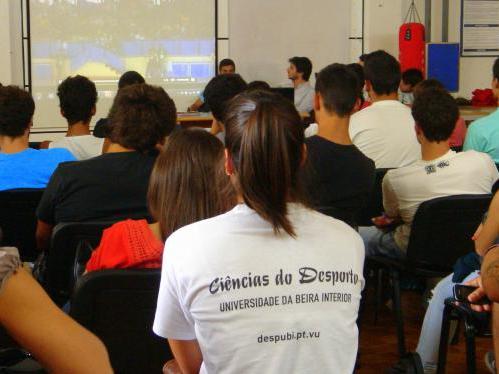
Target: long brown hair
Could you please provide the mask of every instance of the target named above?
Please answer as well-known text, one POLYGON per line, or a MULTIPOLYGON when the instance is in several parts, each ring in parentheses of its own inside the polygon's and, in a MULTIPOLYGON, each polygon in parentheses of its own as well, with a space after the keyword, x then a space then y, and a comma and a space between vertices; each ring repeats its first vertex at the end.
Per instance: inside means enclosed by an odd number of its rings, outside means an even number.
POLYGON ((287 216, 287 201, 300 201, 299 172, 303 157, 304 131, 299 114, 291 102, 274 93, 262 91, 255 91, 240 94, 231 101, 227 108, 224 124, 226 128, 226 147, 232 160, 237 178, 237 188, 247 205, 254 210, 264 219, 272 224, 275 233, 279 233, 281 229, 291 236, 295 236, 295 231, 287 216))
POLYGON ((159 222, 161 234, 164 241, 172 233, 181 227, 225 212, 235 205, 235 195, 228 176, 224 173, 224 151, 222 143, 214 136, 203 130, 193 129, 179 131, 168 137, 163 150, 157 159, 150 178, 148 193, 149 209, 154 220, 159 222))

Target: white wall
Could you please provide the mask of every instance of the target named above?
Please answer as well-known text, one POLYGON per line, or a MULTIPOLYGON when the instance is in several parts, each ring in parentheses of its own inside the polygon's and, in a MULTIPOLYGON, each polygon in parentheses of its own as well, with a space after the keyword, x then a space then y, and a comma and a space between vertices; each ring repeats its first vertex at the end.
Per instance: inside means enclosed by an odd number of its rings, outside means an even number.
POLYGON ((350 0, 313 0, 309 1, 297 0, 231 0, 229 6, 229 19, 230 55, 237 62, 238 70, 247 81, 258 80, 265 80, 273 86, 289 85, 286 70, 289 64, 288 59, 294 56, 307 56, 312 60, 314 73, 332 62, 350 62, 350 46, 348 38, 350 34, 350 0))
POLYGON ((8 0, 0 0, 0 67, 0 82, 3 84, 11 84, 11 51, 10 32, 10 28, 9 5, 8 0))

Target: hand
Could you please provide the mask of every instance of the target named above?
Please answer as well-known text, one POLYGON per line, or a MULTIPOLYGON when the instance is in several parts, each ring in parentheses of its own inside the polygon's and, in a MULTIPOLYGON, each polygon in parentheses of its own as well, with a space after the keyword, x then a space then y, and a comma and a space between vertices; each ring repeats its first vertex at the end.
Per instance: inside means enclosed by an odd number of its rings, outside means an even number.
POLYGON ((478 288, 468 296, 468 301, 469 299, 471 309, 477 312, 481 312, 485 311, 489 312, 493 309, 490 304, 482 304, 484 305, 472 304, 477 302, 481 299, 486 296, 482 283, 481 276, 480 276, 467 282, 464 284, 478 288))

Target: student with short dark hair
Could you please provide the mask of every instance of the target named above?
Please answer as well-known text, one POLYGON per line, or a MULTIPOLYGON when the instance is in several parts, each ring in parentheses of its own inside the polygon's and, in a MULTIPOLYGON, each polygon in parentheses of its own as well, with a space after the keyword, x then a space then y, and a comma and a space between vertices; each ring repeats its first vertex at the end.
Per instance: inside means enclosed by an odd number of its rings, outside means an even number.
POLYGON ((287 70, 288 77, 292 82, 294 89, 294 101, 296 109, 300 113, 308 113, 313 110, 314 90, 309 81, 312 71, 312 62, 306 57, 300 57, 296 56, 289 59, 289 66, 287 70))
POLYGON ((270 90, 271 88, 269 84, 267 82, 263 81, 256 80, 249 83, 248 84, 246 90, 247 91, 266 90, 270 90))
MULTIPOLYGON (((467 130, 466 124, 463 118, 460 116, 457 121, 453 133, 449 139, 449 143, 451 147, 455 147, 459 148, 463 146, 464 140, 466 136, 467 130)), ((445 86, 441 82, 436 79, 428 79, 422 81, 416 85, 413 91, 414 97, 415 98, 424 92, 424 90, 431 89, 440 89, 446 91, 445 86)))
POLYGON ((448 141, 452 133, 459 114, 457 104, 450 94, 440 89, 428 89, 416 98, 412 110, 416 125, 416 132, 418 140, 421 145, 422 159, 408 166, 388 171, 383 181, 383 203, 385 211, 384 219, 374 219, 375 227, 361 227, 359 231, 364 240, 367 256, 380 254, 392 257, 404 257, 408 244, 413 219, 420 204, 434 198, 446 196, 468 194, 488 194, 499 176, 497 169, 488 155, 473 151, 457 153, 451 150, 448 141), (383 232, 382 228, 387 224, 392 224, 400 222, 394 231, 383 232))
POLYGON ((213 117, 213 121, 211 129, 211 134, 218 136, 220 140, 224 141, 224 115, 225 109, 229 101, 234 97, 248 88, 246 83, 239 74, 222 74, 211 79, 205 89, 205 99, 211 110, 213 117))
POLYGON ((90 131, 90 121, 96 111, 97 93, 95 84, 86 77, 77 75, 66 79, 58 86, 57 94, 59 98, 61 115, 66 119, 68 126, 68 130, 65 137, 56 141, 48 142, 48 148, 63 148, 67 149, 79 160, 85 160, 102 154, 104 145, 104 139, 98 138, 92 135, 90 131))
POLYGON ((261 91, 242 94, 230 102, 225 119, 226 129, 226 169, 237 192, 239 204, 228 213, 180 228, 167 239, 163 259, 162 276, 153 331, 167 339, 182 372, 278 373, 327 372, 347 373, 354 371, 358 342, 357 317, 363 283, 363 244, 356 232, 343 223, 307 208, 301 202, 299 187, 301 166, 306 156, 302 122, 292 103, 274 93, 261 91), (307 331, 308 338, 301 337, 301 331, 307 331), (322 282, 317 275, 319 271, 324 275, 322 282))
POLYGON ((360 103, 359 94, 359 83, 353 71, 347 66, 340 64, 332 64, 320 71, 316 79, 316 93, 314 106, 318 130, 317 136, 308 137, 306 141, 308 156, 307 169, 305 175, 307 191, 314 207, 321 212, 344 221, 352 226, 356 226, 357 217, 361 210, 367 203, 374 182, 375 172, 374 162, 365 156, 351 141, 348 130, 350 117, 359 107, 360 103))
MULTIPOLYGON (((187 108, 187 112, 193 112, 198 111, 209 112, 211 108, 209 106, 206 101, 205 96, 206 98, 205 90, 198 95, 198 97, 195 102, 187 108)), ((232 59, 227 58, 220 60, 218 67, 218 75, 222 75, 229 74, 231 75, 236 73, 236 68, 235 63, 232 59)))
MULTIPOLYGON (((142 75, 135 71, 128 71, 123 73, 119 79, 118 84, 118 91, 123 88, 135 84, 141 84, 146 82, 142 75)), ((97 122, 94 128, 93 133, 94 136, 100 138, 108 138, 109 136, 110 130, 108 126, 108 118, 100 118, 97 122)))
MULTIPOLYGON (((494 112, 487 116, 479 119, 475 121, 469 126, 465 141, 463 146, 463 150, 471 150, 471 149, 489 154, 496 164, 499 164, 499 111, 497 108, 494 112)), ((499 58, 497 58, 494 63, 492 71, 493 75, 492 82, 491 84, 494 96, 499 101, 499 58)))
POLYGON ((100 156, 77 163, 60 165, 52 177, 42 197, 37 210, 38 223, 37 238, 39 249, 47 249, 53 226, 61 222, 110 221, 114 220, 150 218, 147 206, 146 197, 148 182, 156 158, 158 145, 162 145, 175 126, 176 120, 176 110, 174 102, 162 88, 143 84, 134 84, 120 90, 109 113, 109 121, 111 130, 110 139, 111 143, 106 153, 100 156))
POLYGON ((399 87, 399 100, 404 104, 408 105, 412 105, 414 98, 413 92, 416 85, 423 81, 424 77, 422 71, 418 69, 408 69, 402 73, 401 77, 401 81, 399 87))
POLYGON ((224 151, 222 143, 212 135, 201 129, 188 129, 169 136, 155 163, 151 176, 148 189, 148 205, 154 222, 148 223, 146 219, 136 220, 129 219, 117 223, 104 231, 99 245, 93 252, 86 266, 87 271, 117 268, 160 268, 165 240, 175 231, 183 226, 224 213, 235 206, 235 198, 232 187, 224 169, 224 151))
POLYGON ((65 149, 37 150, 29 148, 29 135, 33 122, 33 117, 35 109, 35 104, 31 94, 15 86, 0 86, 0 190, 7 190, 21 188, 45 188, 52 174, 60 162, 75 161, 74 156, 65 149))
POLYGON ((354 114, 351 119, 350 126, 350 134, 352 141, 364 154, 375 162, 377 168, 394 168, 409 165, 420 158, 420 151, 414 131, 414 122, 409 108, 398 101, 398 90, 401 77, 400 66, 397 60, 386 52, 381 50, 369 54, 364 65, 365 87, 373 104, 354 114))

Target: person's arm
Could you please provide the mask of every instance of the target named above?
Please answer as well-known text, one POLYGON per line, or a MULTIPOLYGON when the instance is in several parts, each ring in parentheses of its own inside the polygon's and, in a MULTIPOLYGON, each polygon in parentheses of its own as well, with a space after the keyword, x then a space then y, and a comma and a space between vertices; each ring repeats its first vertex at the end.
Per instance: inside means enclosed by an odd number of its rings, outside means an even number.
POLYGON ((40 220, 37 221, 36 234, 36 240, 37 248, 39 251, 43 251, 48 250, 53 229, 53 225, 44 222, 40 220))
POLYGON ((183 374, 195 374, 199 373, 200 369, 203 359, 201 351, 197 340, 180 340, 168 339, 169 345, 174 356, 180 369, 183 374))
POLYGON ((400 218, 399 209, 398 199, 396 194, 391 184, 388 172, 383 179, 382 184, 383 200, 383 204, 385 215, 391 219, 396 220, 400 218))
POLYGON ((213 119, 211 127, 210 132, 212 135, 216 135, 224 130, 223 129, 223 128, 219 122, 215 119, 213 119))
POLYGON ((54 304, 36 281, 25 270, 21 268, 6 281, 0 293, 0 322, 17 342, 33 354, 50 373, 62 373, 86 374, 95 373, 112 373, 111 367, 106 349, 99 339, 65 314, 54 304))
POLYGON ((41 142, 39 148, 40 149, 48 149, 51 142, 51 141, 46 140, 46 141, 41 142))
POLYGON ((499 302, 499 246, 495 246, 487 252, 483 260, 481 270, 481 275, 483 288, 484 292, 491 301, 495 302, 499 302))
POLYGON ((199 108, 204 104, 202 100, 199 98, 197 98, 195 102, 188 107, 188 112, 194 112, 198 111, 199 108))
POLYGON ((485 254, 488 248, 494 243, 496 239, 499 235, 499 195, 497 192, 492 200, 488 211, 488 215, 484 223, 477 230, 477 231, 473 237, 474 239, 476 252, 481 256, 485 254))

